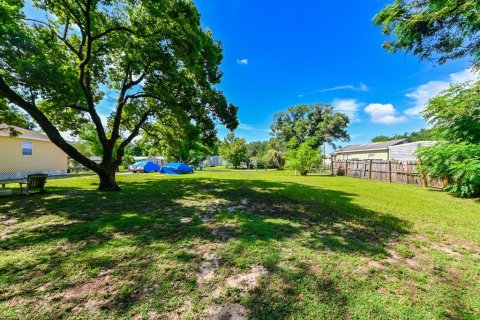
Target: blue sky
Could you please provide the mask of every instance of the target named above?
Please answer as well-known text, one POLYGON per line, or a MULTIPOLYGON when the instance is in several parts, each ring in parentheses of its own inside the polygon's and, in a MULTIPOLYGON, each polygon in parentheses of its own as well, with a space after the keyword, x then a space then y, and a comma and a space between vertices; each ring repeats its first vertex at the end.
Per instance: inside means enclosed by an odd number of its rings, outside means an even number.
MULTIPOLYGON (((239 107, 240 128, 235 132, 249 141, 268 139, 273 114, 295 105, 321 102, 332 104, 339 111, 343 111, 353 118, 348 130, 352 138, 351 143, 367 142, 376 135, 409 132, 428 126, 418 113, 428 99, 447 87, 450 82, 472 79, 472 75, 467 69, 469 61, 456 61, 437 67, 430 62, 421 62, 415 57, 404 53, 388 54, 380 45, 387 39, 372 22, 372 16, 392 1, 329 1, 307 0, 289 1, 227 0, 195 0, 202 15, 203 27, 212 29, 215 38, 223 43, 224 59, 222 66, 224 77, 220 87, 230 101, 239 107)), ((219 136, 224 137, 226 130, 219 127, 219 136)))
MULTIPOLYGON (((219 87, 231 102, 238 106, 240 125, 235 134, 250 141, 270 139, 269 129, 274 113, 287 110, 291 106, 302 104, 325 103, 333 105, 338 112, 343 112, 350 116, 351 123, 348 129, 352 139, 350 143, 360 143, 369 142, 373 136, 415 131, 428 126, 419 114, 427 100, 448 87, 452 81, 459 82, 473 79, 474 75, 467 69, 469 61, 455 61, 439 67, 430 62, 421 62, 415 57, 404 53, 388 54, 381 46, 386 39, 381 30, 373 25, 372 18, 380 10, 393 1, 361 1, 355 0, 333 1, 303 0, 292 1, 252 0, 194 0, 202 16, 203 27, 212 29, 215 39, 221 40, 224 50, 224 59, 221 68, 224 73, 223 81, 219 87)), ((111 111, 111 100, 106 99, 97 108, 103 120, 111 111)), ((25 10, 30 15, 42 19, 42 15, 27 2, 25 10)), ((219 137, 223 138, 228 131, 219 125, 219 137)))

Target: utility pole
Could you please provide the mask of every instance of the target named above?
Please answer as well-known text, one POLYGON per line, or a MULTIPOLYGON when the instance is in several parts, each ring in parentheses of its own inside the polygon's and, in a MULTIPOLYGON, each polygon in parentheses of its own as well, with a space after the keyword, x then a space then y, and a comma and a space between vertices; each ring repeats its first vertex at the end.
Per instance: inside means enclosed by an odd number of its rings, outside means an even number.
POLYGON ((326 164, 326 144, 324 141, 323 146, 323 157, 324 155, 323 161, 324 167, 326 164))

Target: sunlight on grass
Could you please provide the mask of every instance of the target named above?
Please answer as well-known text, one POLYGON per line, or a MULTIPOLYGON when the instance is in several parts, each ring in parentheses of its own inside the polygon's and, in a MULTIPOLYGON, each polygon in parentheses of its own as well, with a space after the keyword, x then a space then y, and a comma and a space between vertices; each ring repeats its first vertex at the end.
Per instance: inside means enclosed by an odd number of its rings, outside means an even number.
POLYGON ((93 175, 48 181, 48 194, 0 199, 0 240, 0 318, 38 318, 173 318, 198 319, 207 316, 213 307, 245 308, 253 319, 335 319, 348 317, 362 319, 416 319, 475 318, 480 316, 480 203, 473 199, 459 199, 442 192, 417 187, 329 176, 299 177, 288 171, 229 172, 207 170, 183 176, 140 175, 122 175, 117 177, 124 190, 115 194, 95 192, 97 181, 93 175))

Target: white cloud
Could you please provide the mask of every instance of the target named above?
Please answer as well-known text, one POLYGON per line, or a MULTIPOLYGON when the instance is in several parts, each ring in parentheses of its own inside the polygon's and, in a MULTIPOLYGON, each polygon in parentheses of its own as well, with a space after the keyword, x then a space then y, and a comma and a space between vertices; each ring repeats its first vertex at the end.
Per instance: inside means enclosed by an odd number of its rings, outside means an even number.
POLYGON ((238 127, 238 129, 243 130, 251 131, 254 130, 253 126, 246 124, 239 124, 238 127))
POLYGON ((360 83, 360 86, 358 87, 358 91, 366 92, 369 91, 369 87, 365 84, 364 83, 360 83))
POLYGON ((361 103, 354 99, 335 99, 332 103, 333 107, 336 112, 340 112, 345 114, 350 118, 350 122, 352 123, 356 122, 360 122, 360 119, 358 117, 358 112, 360 108, 362 105, 361 103))
POLYGON ((365 92, 369 90, 368 86, 363 83, 360 83, 358 87, 357 87, 353 85, 344 85, 336 86, 329 88, 321 89, 315 92, 319 93, 333 91, 344 90, 348 90, 365 92))
POLYGON ((397 116, 397 111, 392 104, 386 104, 374 103, 366 106, 364 110, 369 114, 373 123, 387 124, 394 124, 402 122, 408 119, 404 116, 397 116))
POLYGON ((264 127, 263 127, 260 125, 254 125, 242 123, 240 123, 237 129, 240 130, 257 133, 262 133, 269 132, 269 130, 264 127))
POLYGON ((450 84, 455 83, 460 83, 480 79, 480 74, 475 72, 470 69, 465 69, 465 70, 455 73, 450 74, 448 80, 442 81, 431 81, 427 83, 420 85, 417 89, 405 95, 414 101, 414 106, 404 111, 405 114, 410 115, 419 115, 424 109, 429 100, 440 94, 443 91, 449 88, 450 84))
POLYGON ((245 59, 237 59, 237 64, 242 65, 248 65, 249 62, 248 59, 244 58, 245 59))

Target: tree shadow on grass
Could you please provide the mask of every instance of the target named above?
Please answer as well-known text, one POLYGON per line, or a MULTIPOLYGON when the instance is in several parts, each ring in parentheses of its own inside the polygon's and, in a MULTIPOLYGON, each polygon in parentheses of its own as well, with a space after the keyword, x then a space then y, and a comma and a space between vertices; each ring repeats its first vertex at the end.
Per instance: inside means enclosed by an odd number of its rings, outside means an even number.
MULTIPOLYGON (((13 236, 1 242, 1 247, 5 249, 14 248, 60 238, 65 238, 72 241, 99 238, 104 239, 105 235, 115 232, 130 233, 142 243, 147 244, 150 240, 159 239, 172 243, 191 236, 211 239, 200 220, 194 220, 193 226, 180 223, 181 217, 193 217, 202 201, 212 199, 221 200, 224 205, 218 208, 234 208, 236 212, 244 210, 252 214, 243 216, 246 224, 250 223, 261 226, 268 217, 280 218, 299 224, 293 232, 275 232, 267 235, 259 234, 278 240, 301 231, 308 231, 316 233, 312 246, 322 245, 332 250, 377 254, 390 239, 408 233, 409 222, 385 213, 380 213, 360 207, 352 202, 355 195, 343 192, 289 182, 274 182, 259 180, 190 179, 188 180, 148 180, 141 183, 134 182, 126 184, 123 191, 118 193, 100 193, 95 191, 61 187, 53 189, 48 197, 37 195, 26 203, 20 198, 11 201, 15 213, 9 217, 29 218, 46 214, 58 215, 66 219, 68 223, 61 225, 42 225, 36 229, 29 229, 27 237, 13 236), (236 208, 243 200, 246 204, 236 208), (189 204, 182 203, 186 198, 189 204)), ((244 232, 237 232, 235 238, 243 237, 244 232)))
MULTIPOLYGON (((0 295, 0 301, 17 296, 38 294, 34 285, 24 285, 21 290, 9 291, 7 287, 15 282, 28 282, 54 271, 64 264, 79 260, 86 269, 115 268, 126 260, 145 259, 148 266, 148 254, 144 254, 148 246, 161 244, 165 247, 198 242, 207 243, 236 241, 240 245, 238 254, 249 246, 292 238, 308 232, 310 236, 304 246, 315 251, 329 250, 369 256, 386 255, 386 247, 391 241, 408 233, 409 224, 405 221, 388 214, 366 209, 353 203, 354 194, 289 182, 275 182, 260 180, 247 180, 192 178, 160 179, 153 177, 141 182, 128 182, 123 185, 123 191, 116 193, 104 193, 72 187, 51 187, 48 195, 37 195, 26 199, 18 197, 9 199, 7 216, 18 221, 7 228, 0 241, 0 249, 9 252, 50 245, 54 248, 59 243, 66 243, 74 249, 63 254, 53 251, 19 265, 14 262, 0 265, 0 273, 7 275, 4 294, 0 295), (202 215, 219 222, 235 219, 235 227, 217 232, 212 232, 212 226, 201 219, 202 215), (98 250, 109 250, 113 253, 100 256, 90 255, 98 250), (34 222, 46 215, 52 216, 52 222, 34 222), (119 257, 124 245, 132 250, 119 257), (118 242, 119 237, 127 237, 128 243, 118 242), (182 222, 182 218, 190 218, 187 223, 182 222)), ((119 314, 128 310, 145 296, 134 292, 129 295, 128 303, 123 302, 113 308, 119 314)), ((136 274, 135 286, 139 291, 149 280, 136 274)), ((273 255, 266 267, 275 272, 277 257, 273 255)), ((180 253, 180 262, 190 266, 188 253, 180 253)))

